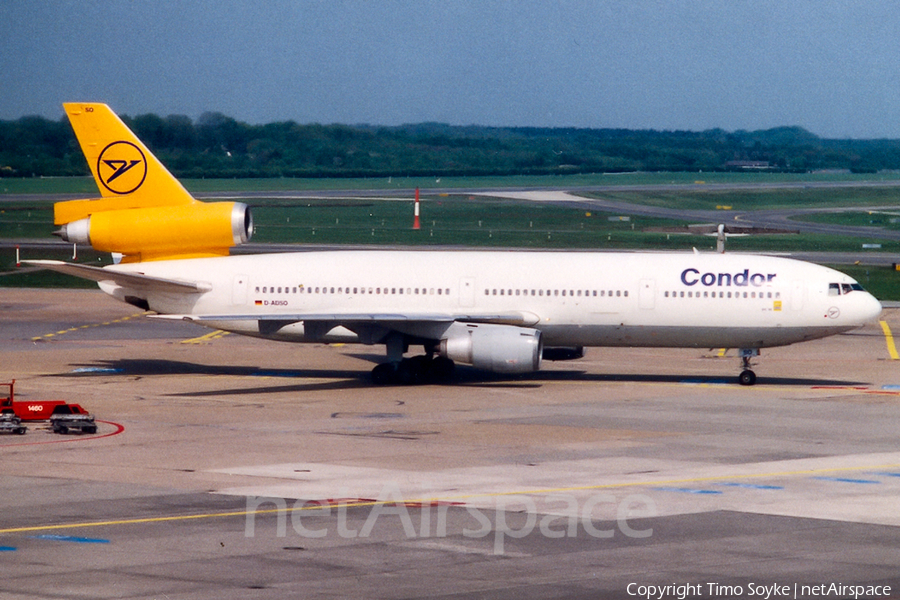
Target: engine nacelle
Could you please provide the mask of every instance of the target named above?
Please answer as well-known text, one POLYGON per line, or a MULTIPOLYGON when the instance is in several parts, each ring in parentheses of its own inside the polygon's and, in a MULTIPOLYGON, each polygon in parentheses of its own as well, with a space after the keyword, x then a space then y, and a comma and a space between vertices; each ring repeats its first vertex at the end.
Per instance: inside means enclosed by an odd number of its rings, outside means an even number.
POLYGON ((230 247, 249 241, 254 229, 249 207, 242 203, 208 203, 194 202, 182 205, 114 210, 93 213, 88 217, 65 224, 57 233, 66 241, 91 245, 95 250, 123 254, 126 262, 132 262, 163 259, 227 255, 230 247))
POLYGON ((536 371, 540 368, 542 353, 541 334, 539 330, 505 325, 483 324, 457 324, 448 331, 448 337, 440 341, 439 354, 455 361, 471 365, 476 368, 499 373, 524 373, 536 371))

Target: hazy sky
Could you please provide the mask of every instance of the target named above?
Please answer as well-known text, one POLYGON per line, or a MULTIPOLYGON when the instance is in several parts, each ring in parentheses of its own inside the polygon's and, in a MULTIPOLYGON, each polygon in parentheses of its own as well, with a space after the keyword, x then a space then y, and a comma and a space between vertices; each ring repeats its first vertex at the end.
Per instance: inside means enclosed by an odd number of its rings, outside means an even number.
POLYGON ((457 124, 647 128, 658 129, 759 129, 796 124, 824 137, 900 137, 900 5, 894 0, 670 0, 350 1, 188 0, 182 1, 0 0, 0 120, 35 114, 61 118, 63 100, 103 101, 123 114, 186 114, 194 119, 206 111, 219 111, 251 124, 291 119, 299 122, 395 124, 435 121, 457 124))

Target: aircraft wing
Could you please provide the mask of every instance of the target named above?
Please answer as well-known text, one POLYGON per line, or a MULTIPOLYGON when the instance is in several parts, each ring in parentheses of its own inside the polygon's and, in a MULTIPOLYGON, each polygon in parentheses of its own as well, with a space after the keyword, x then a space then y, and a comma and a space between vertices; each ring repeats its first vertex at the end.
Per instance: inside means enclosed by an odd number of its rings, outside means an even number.
POLYGON ((189 281, 172 280, 135 273, 130 273, 88 265, 69 263, 52 260, 30 260, 23 263, 98 282, 111 282, 121 286, 139 290, 151 290, 172 293, 200 293, 210 291, 210 285, 202 283, 189 281))

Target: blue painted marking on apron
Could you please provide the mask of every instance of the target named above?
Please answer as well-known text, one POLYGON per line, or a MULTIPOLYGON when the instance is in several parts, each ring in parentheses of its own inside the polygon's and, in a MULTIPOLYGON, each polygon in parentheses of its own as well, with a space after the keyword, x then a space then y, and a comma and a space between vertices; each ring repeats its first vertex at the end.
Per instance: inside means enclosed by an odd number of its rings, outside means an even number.
POLYGON ((728 385, 734 382, 724 379, 711 379, 687 379, 679 380, 679 384, 700 385, 728 385))
POLYGON ((45 535, 32 536, 32 539, 36 539, 80 543, 107 544, 111 542, 105 539, 89 538, 83 537, 69 536, 50 534, 43 534, 45 535))
POLYGON ((723 492, 719 490, 696 489, 690 488, 666 487, 653 488, 659 491, 679 492, 693 494, 722 494, 723 492))
POLYGON ((845 483, 862 484, 879 484, 882 483, 876 480, 858 479, 851 478, 831 477, 827 477, 821 476, 819 477, 815 477, 814 479, 825 481, 845 483))
POLYGON ((756 484, 738 483, 727 482, 729 483, 722 483, 721 485, 729 487, 735 487, 747 489, 764 490, 781 490, 785 489, 781 486, 769 485, 756 484))

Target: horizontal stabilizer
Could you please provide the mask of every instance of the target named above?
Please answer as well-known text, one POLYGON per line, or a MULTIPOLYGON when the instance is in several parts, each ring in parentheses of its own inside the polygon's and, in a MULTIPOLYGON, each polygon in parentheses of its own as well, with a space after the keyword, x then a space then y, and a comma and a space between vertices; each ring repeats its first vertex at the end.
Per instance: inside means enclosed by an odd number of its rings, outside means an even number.
POLYGON ((30 260, 23 263, 97 282, 110 282, 129 289, 173 293, 201 293, 209 291, 212 287, 205 283, 165 279, 136 273, 125 272, 111 269, 51 260, 30 260))

